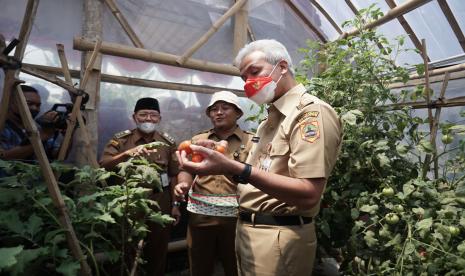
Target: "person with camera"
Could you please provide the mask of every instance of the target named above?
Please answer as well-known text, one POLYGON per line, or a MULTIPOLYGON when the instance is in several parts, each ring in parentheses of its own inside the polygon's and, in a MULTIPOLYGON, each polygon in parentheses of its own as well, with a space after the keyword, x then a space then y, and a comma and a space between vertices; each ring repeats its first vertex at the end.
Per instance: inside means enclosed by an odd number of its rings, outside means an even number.
MULTIPOLYGON (((114 170, 119 163, 127 161, 130 158, 139 156, 143 157, 149 161, 155 163, 161 168, 160 175, 163 190, 159 191, 153 190, 149 198, 157 202, 159 206, 155 211, 160 211, 164 214, 171 214, 175 208, 172 204, 172 188, 176 183, 176 179, 179 169, 179 165, 175 154, 176 148, 176 144, 173 138, 165 132, 158 131, 157 129, 161 119, 159 103, 157 99, 148 97, 139 99, 134 107, 133 119, 137 127, 132 130, 127 130, 116 133, 110 141, 105 146, 100 162, 101 167, 110 170, 114 170), (151 149, 147 149, 144 145, 152 142, 163 142, 165 145, 151 149)), ((147 223, 149 231, 145 239, 145 243, 143 251, 143 259, 148 262, 141 266, 145 271, 147 275, 164 275, 167 251, 170 238, 171 226, 167 226, 163 227, 156 223, 148 221, 147 223)), ((180 217, 176 217, 176 224, 178 221, 180 217)))
MULTIPOLYGON (((4 128, 0 133, 0 159, 7 160, 17 160, 28 161, 35 160, 34 150, 30 142, 20 115, 18 104, 11 100, 4 128)), ((36 121, 38 125, 40 137, 43 143, 45 151, 49 159, 53 159, 57 157, 60 145, 58 137, 58 129, 56 125, 58 118, 56 111, 49 111, 38 117, 36 121)), ((41 98, 38 92, 34 87, 26 85, 20 85, 27 103, 32 118, 36 118, 40 111, 41 103, 41 98)))

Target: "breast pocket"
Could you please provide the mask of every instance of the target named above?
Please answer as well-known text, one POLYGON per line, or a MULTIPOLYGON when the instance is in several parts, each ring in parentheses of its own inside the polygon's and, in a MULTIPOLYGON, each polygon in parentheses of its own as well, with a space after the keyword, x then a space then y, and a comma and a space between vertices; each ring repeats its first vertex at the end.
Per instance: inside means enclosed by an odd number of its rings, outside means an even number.
POLYGON ((277 143, 273 143, 270 151, 268 160, 269 164, 266 164, 270 171, 276 173, 283 175, 288 175, 288 164, 290 148, 288 143, 286 142, 279 142, 277 143))
POLYGON ((289 151, 289 145, 287 142, 281 141, 280 142, 276 142, 272 143, 272 147, 270 153, 270 157, 277 157, 285 155, 287 155, 289 151))

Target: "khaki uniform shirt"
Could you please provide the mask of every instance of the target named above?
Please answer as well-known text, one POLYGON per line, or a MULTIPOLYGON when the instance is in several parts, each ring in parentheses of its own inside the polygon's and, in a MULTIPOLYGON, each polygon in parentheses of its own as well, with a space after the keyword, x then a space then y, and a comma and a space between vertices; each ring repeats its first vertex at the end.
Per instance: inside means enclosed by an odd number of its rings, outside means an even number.
MULTIPOLYGON (((331 106, 319 99, 307 93, 305 87, 300 84, 290 90, 270 105, 268 118, 260 124, 249 156, 246 162, 257 168, 277 174, 301 179, 316 178, 328 178, 335 164, 340 149, 342 138, 342 126, 338 116, 331 106)), ((238 184, 240 210, 247 212, 257 212, 278 215, 299 215, 313 217, 319 212, 319 204, 311 209, 303 210, 279 200, 263 192, 249 184, 238 184)))
MULTIPOLYGON (((237 185, 233 183, 226 177, 222 175, 211 175, 207 176, 203 176, 199 178, 193 187, 194 192, 206 194, 236 194, 237 190, 237 185)), ((232 159, 242 162, 245 162, 252 145, 251 140, 253 136, 253 133, 240 129, 238 126, 233 134, 226 139, 228 143, 227 151, 225 155, 232 159)), ((216 141, 222 140, 216 135, 215 130, 211 129, 193 137, 192 140, 194 144, 197 140, 210 139, 216 141)))
POLYGON ((128 130, 115 134, 113 138, 106 144, 100 162, 101 163, 106 160, 125 151, 140 145, 158 141, 166 144, 166 146, 157 147, 155 152, 145 158, 151 162, 155 163, 160 166, 163 172, 167 172, 170 177, 177 176, 179 170, 178 162, 175 154, 176 146, 174 139, 164 132, 160 133, 155 131, 151 139, 145 140, 137 129, 132 130, 128 130))

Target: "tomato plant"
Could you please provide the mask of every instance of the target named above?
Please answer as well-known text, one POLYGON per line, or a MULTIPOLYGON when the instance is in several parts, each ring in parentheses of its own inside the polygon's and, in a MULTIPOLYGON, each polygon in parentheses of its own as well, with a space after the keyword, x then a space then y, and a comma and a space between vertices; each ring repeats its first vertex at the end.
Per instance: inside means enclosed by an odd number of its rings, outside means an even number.
MULTIPOLYGON (((465 235, 460 229, 465 226, 465 175, 465 140, 459 138, 465 131, 462 118, 454 122, 443 122, 438 125, 444 141, 438 140, 437 144, 432 144, 428 121, 425 116, 419 117, 418 113, 407 107, 393 108, 393 104, 414 100, 424 101, 424 93, 435 96, 432 90, 426 91, 423 85, 398 91, 390 91, 389 84, 408 81, 408 69, 397 65, 395 58, 407 50, 401 50, 406 38, 399 37, 392 41, 364 26, 382 15, 379 9, 372 6, 361 10, 356 19, 346 22, 344 26, 362 30, 357 36, 344 38, 322 45, 317 42, 308 42, 308 48, 301 50, 306 57, 298 70, 298 80, 306 85, 309 92, 332 105, 339 114, 344 126, 344 134, 340 156, 327 183, 323 200, 325 208, 321 208, 316 220, 318 240, 321 252, 338 252, 334 256, 340 263, 340 270, 345 275, 463 275, 465 270, 465 235), (315 69, 325 67, 320 72, 315 69)), ((424 74, 424 65, 417 65, 417 74, 424 74)), ((459 115, 465 117, 463 110, 459 115)))

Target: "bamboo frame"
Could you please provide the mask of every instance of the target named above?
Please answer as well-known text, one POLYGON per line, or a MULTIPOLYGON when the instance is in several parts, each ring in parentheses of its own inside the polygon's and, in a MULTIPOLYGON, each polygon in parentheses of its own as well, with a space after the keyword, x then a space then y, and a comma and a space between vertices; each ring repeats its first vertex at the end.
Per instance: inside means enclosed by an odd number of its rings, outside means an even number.
MULTIPOLYGON (((409 24, 406 20, 403 15, 398 15, 397 19, 405 31, 409 36, 409 37, 416 48, 417 49, 421 51, 422 47, 420 40, 418 38, 409 24)), ((385 0, 391 10, 397 7, 397 5, 394 0, 385 0)), ((430 61, 430 57, 427 57, 428 61, 430 61)))
POLYGON ((145 48, 143 44, 122 13, 114 1, 115 0, 104 0, 105 4, 108 6, 112 13, 123 29, 130 39, 134 45, 136 47, 141 48, 145 48))
POLYGON ((292 1, 293 0, 285 0, 286 3, 297 16, 302 20, 304 24, 308 26, 311 31, 317 35, 321 42, 326 43, 328 42, 328 40, 324 34, 316 27, 315 27, 311 21, 307 19, 307 18, 297 7, 292 1))
POLYGON ((448 1, 442 0, 438 0, 438 3, 454 33, 464 52, 465 50, 465 38, 464 34, 459 25, 447 2, 448 1))
MULTIPOLYGON (((25 12, 20 30, 19 37, 20 42, 16 47, 14 55, 14 59, 18 60, 18 61, 23 59, 24 54, 26 46, 32 27, 33 22, 35 18, 38 6, 38 0, 28 0, 25 12)), ((19 70, 7 70, 5 74, 3 90, 0 112, 0 129, 3 129, 9 108, 12 93, 19 75, 19 70)))
MULTIPOLYGON (((449 77, 450 82, 451 80, 464 79, 465 77, 465 71, 460 71, 458 72, 451 72, 453 73, 445 72, 447 73, 440 75, 438 75, 430 77, 430 81, 431 85, 432 83, 443 82, 445 74, 447 74, 451 75, 449 77)), ((415 86, 424 84, 424 79, 414 79, 403 83, 399 82, 391 84, 387 87, 390 89, 398 89, 415 86)))
POLYGON ((40 136, 38 129, 28 109, 26 100, 21 87, 17 85, 15 94, 19 109, 21 118, 26 130, 30 134, 29 138, 33 147, 35 155, 38 161, 47 184, 48 191, 56 208, 58 209, 60 224, 66 231, 66 237, 73 256, 80 262, 81 268, 81 273, 84 275, 91 275, 91 271, 88 265, 79 245, 79 242, 75 233, 69 217, 67 209, 51 167, 47 158, 40 136))
MULTIPOLYGON (((453 72, 464 71, 465 69, 465 63, 460 63, 462 64, 459 64, 442 68, 438 69, 428 70, 429 77, 430 76, 434 76, 443 74, 447 72, 451 73, 453 72)), ((410 75, 410 80, 419 79, 423 77, 421 76, 416 73, 410 75)), ((427 68, 424 69, 427 70, 427 68)))
MULTIPOLYGON (((19 69, 6 71, 2 102, 2 107, 0 110, 0 129, 4 129, 4 123, 6 119, 6 113, 9 109, 11 97, 13 95, 13 99, 18 106, 21 119, 27 132, 35 154, 40 166, 47 185, 47 188, 53 203, 58 210, 60 225, 64 228, 68 245, 74 258, 80 262, 81 270, 82 275, 91 275, 91 271, 84 256, 75 233, 59 188, 45 152, 39 133, 38 129, 32 117, 27 105, 26 99, 20 86, 18 78, 20 71, 19 69)), ((27 43, 37 11, 39 0, 29 0, 27 4, 20 31, 19 38, 20 42, 15 49, 14 58, 19 61, 22 61, 27 43)))
MULTIPOLYGON (((100 53, 108 55, 123 57, 169 65, 186 68, 209 72, 224 74, 228 75, 239 76, 239 71, 235 66, 208 62, 190 58, 182 65, 180 65, 175 61, 180 57, 175 55, 147 50, 138 48, 130 47, 120 44, 106 42, 102 42, 100 53)), ((73 47, 75 50, 86 51, 94 50, 95 42, 81 37, 75 37, 73 41, 73 47)))
POLYGON ((212 35, 216 33, 219 28, 232 16, 238 12, 247 1, 248 0, 238 0, 224 15, 220 17, 204 35, 181 56, 176 60, 176 63, 183 66, 187 59, 188 59, 201 47, 207 42, 212 35))
MULTIPOLYGON (((99 166, 95 155, 91 148, 89 135, 88 130, 84 121, 80 110, 82 102, 82 95, 78 95, 75 99, 63 142, 59 152, 58 160, 64 160, 75 128, 76 118, 82 131, 84 138, 84 142, 87 153, 87 158, 89 162, 93 167, 98 168, 99 166)), ((95 47, 88 64, 85 70, 83 78, 80 83, 80 89, 83 89, 88 82, 90 73, 97 58, 101 45, 101 41, 98 40, 95 47)), ((66 57, 62 45, 57 45, 58 54, 59 54, 62 67, 63 73, 68 84, 72 85, 72 81, 66 57)))
MULTIPOLYGON (((157 81, 137 78, 105 74, 101 74, 101 81, 111 83, 126 85, 161 89, 182 91, 191 92, 201 93, 206 94, 212 94, 216 92, 225 90, 234 93, 239 96, 245 96, 244 90, 232 89, 223 87, 219 87, 203 85, 198 85, 181 83, 157 81)), ((61 68, 41 65, 23 64, 23 69, 27 68, 27 70, 33 70, 49 74, 59 75, 60 76, 64 74, 61 68)), ((79 70, 70 70, 71 77, 78 78, 79 76, 79 70)), ((25 70, 22 71, 27 73, 25 70)))
POLYGON ((347 5, 352 11, 355 15, 358 15, 359 13, 357 9, 353 3, 352 4, 351 0, 345 0, 345 1, 347 5))
POLYGON ((397 110, 407 107, 414 109, 436 108, 443 107, 448 107, 465 106, 465 97, 455 97, 457 98, 432 100, 429 104, 425 101, 419 102, 408 102, 392 104, 376 107, 378 109, 382 109, 390 111, 397 110))
POLYGON ((247 1, 237 12, 234 17, 234 21, 233 42, 233 55, 236 56, 240 49, 247 43, 248 27, 249 27, 248 22, 248 18, 247 1))
POLYGON ((340 27, 339 26, 329 14, 316 0, 310 0, 310 1, 325 17, 335 29, 339 34, 342 34, 342 31, 340 27))
POLYGON ((396 18, 401 15, 405 14, 415 9, 424 5, 433 0, 411 0, 395 8, 390 10, 382 17, 366 25, 362 28, 353 30, 343 34, 340 38, 345 38, 350 36, 354 36, 358 34, 363 30, 368 29, 372 29, 376 27, 386 23, 396 18))

